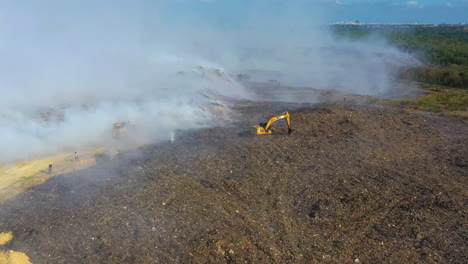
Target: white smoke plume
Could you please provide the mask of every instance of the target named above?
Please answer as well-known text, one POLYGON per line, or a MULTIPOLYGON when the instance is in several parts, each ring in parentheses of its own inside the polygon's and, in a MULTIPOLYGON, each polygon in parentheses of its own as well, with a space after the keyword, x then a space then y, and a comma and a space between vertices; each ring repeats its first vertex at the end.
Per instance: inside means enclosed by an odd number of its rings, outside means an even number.
POLYGON ((168 139, 174 130, 210 126, 213 115, 202 106, 212 103, 224 103, 231 98, 252 98, 252 92, 233 80, 237 73, 249 74, 256 81, 275 79, 285 84, 346 91, 364 94, 382 94, 391 90, 392 81, 388 71, 405 64, 406 55, 381 41, 337 41, 324 28, 320 9, 311 7, 306 1, 239 1, 244 4, 231 12, 239 12, 239 18, 229 18, 229 23, 223 24, 222 16, 209 16, 210 5, 215 5, 227 14, 234 3, 220 0, 201 3, 196 1, 128 1, 92 0, 72 1, 47 0, 41 1, 8 0, 0 2, 0 132, 0 163, 68 150, 106 144, 110 142, 110 131, 114 122, 132 120, 144 134, 140 138, 144 142, 155 142, 168 139), (275 5, 284 5, 288 8, 274 8, 275 5))

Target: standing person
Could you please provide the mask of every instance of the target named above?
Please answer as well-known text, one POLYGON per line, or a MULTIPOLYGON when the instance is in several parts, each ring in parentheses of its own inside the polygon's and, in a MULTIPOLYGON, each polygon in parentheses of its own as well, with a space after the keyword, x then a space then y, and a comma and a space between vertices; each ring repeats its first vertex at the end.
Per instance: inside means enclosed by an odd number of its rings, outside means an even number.
POLYGON ((79 157, 76 151, 75 153, 75 161, 79 161, 79 157))
POLYGON ((52 168, 53 166, 51 161, 49 164, 48 171, 50 176, 51 172, 52 174, 52 168))

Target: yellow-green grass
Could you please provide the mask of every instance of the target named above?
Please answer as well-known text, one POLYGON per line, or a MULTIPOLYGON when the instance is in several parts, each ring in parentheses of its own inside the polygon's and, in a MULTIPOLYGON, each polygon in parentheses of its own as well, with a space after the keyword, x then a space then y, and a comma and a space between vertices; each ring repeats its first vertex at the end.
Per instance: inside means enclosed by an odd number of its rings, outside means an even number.
POLYGON ((70 153, 56 155, 45 157, 41 157, 25 161, 21 161, 14 163, 0 165, 0 203, 1 203, 35 185, 41 184, 51 177, 62 174, 68 173, 95 165, 95 154, 98 152, 106 152, 107 154, 112 156, 116 154, 116 150, 112 152, 104 149, 97 149, 99 150, 87 151, 83 151, 79 152, 80 156, 79 162, 75 161, 74 156, 74 152, 70 153), (48 171, 48 166, 51 161, 53 165, 53 169, 50 175, 48 171))

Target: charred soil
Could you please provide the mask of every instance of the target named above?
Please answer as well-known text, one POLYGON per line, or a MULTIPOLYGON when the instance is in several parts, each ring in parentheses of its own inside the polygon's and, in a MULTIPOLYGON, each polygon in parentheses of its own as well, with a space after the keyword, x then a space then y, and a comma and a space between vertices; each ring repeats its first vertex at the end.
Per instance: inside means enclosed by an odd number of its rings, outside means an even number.
POLYGON ((8 201, 0 207, 0 232, 12 232, 16 238, 3 248, 27 253, 33 263, 357 263, 467 263, 467 247, 468 125, 463 121, 447 117, 412 114, 400 110, 380 107, 326 104, 322 105, 308 105, 242 102, 235 106, 242 117, 230 126, 193 131, 177 137, 176 142, 149 146, 120 154, 113 159, 85 170, 53 178, 8 201), (268 118, 263 113, 291 110, 294 133, 288 136, 285 124, 276 125, 275 134, 266 136, 249 135, 249 127, 268 118))

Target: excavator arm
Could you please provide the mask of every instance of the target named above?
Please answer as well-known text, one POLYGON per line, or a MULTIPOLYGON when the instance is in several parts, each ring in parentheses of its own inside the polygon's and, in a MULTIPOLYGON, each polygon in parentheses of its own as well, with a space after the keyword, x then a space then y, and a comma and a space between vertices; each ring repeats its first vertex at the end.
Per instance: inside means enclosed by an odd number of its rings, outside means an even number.
POLYGON ((255 134, 260 135, 268 134, 272 134, 273 131, 271 129, 272 124, 277 121, 284 119, 286 119, 288 126, 288 134, 291 134, 292 130, 290 116, 289 112, 285 112, 280 115, 276 116, 275 116, 269 119, 267 123, 258 125, 259 126, 252 126, 255 130, 255 134))

